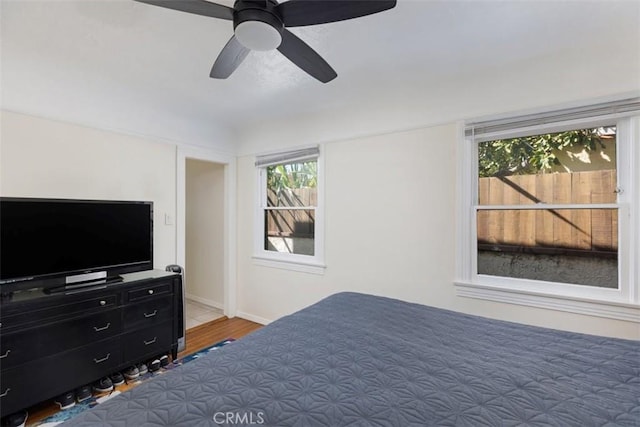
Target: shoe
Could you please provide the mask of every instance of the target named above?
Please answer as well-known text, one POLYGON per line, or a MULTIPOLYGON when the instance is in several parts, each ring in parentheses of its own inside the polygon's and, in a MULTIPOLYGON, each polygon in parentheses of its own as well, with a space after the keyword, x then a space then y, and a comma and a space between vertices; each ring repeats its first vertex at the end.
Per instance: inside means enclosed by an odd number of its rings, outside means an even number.
POLYGON ((113 384, 110 378, 108 377, 104 377, 98 381, 93 384, 93 390, 99 393, 103 393, 112 391, 114 389, 113 384))
POLYGON ((134 380, 140 377, 140 373, 139 369, 135 366, 131 366, 122 372, 124 376, 127 380, 134 380))
POLYGON ((64 394, 58 396, 54 399, 54 403, 55 403, 59 406, 61 410, 64 410, 73 407, 75 404, 75 393, 71 391, 64 394))
POLYGON ((75 398, 78 403, 82 402, 92 397, 91 387, 89 385, 85 385, 75 390, 75 398))
POLYGON ((148 368, 149 372, 154 372, 160 369, 161 363, 159 359, 154 359, 148 363, 148 368))
POLYGON ((169 363, 169 359, 168 355, 164 355, 159 358, 160 363, 160 366, 163 367, 167 366, 169 363))
POLYGON ((138 370, 140 375, 144 375, 148 373, 148 368, 146 364, 144 363, 139 363, 137 366, 138 370))
POLYGON ((2 427, 25 427, 28 416, 28 411, 22 411, 17 413, 11 414, 3 418, 1 423, 2 427))
POLYGON ((110 378, 114 386, 118 386, 124 384, 125 382, 125 380, 123 376, 120 372, 115 372, 110 375, 110 378))

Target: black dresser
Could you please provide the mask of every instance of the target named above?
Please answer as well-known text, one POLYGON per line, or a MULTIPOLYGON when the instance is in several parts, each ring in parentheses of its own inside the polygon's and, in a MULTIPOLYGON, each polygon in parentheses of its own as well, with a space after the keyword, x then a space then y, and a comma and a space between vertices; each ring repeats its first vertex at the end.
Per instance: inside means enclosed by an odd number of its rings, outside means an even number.
POLYGON ((5 416, 99 379, 112 373, 159 355, 170 353, 176 358, 179 339, 184 335, 182 279, 180 275, 157 270, 123 274, 123 281, 115 284, 101 285, 65 292, 48 294, 41 289, 17 292, 3 296, 0 308, 0 414, 5 416))

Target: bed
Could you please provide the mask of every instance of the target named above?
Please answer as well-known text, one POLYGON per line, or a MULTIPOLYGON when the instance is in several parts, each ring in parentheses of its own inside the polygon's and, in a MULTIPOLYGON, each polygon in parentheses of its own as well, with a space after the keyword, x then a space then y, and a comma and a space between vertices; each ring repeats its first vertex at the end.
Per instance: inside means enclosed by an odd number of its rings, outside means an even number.
POLYGON ((278 321, 209 355, 172 370, 73 418, 63 426, 209 426, 228 425, 313 426, 504 426, 520 425, 559 426, 640 426, 640 342, 565 332, 488 319, 386 298, 354 293, 339 293, 278 321))

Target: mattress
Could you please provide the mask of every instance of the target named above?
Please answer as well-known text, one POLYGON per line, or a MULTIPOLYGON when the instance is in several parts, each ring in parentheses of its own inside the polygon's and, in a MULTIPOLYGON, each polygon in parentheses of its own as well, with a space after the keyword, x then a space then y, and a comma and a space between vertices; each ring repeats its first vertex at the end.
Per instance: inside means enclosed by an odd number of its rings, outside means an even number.
POLYGON ((559 331, 488 319, 386 298, 354 293, 339 293, 273 323, 204 357, 167 372, 88 411, 67 422, 63 426, 225 426, 248 425, 289 426, 582 426, 640 426, 640 342, 559 331))

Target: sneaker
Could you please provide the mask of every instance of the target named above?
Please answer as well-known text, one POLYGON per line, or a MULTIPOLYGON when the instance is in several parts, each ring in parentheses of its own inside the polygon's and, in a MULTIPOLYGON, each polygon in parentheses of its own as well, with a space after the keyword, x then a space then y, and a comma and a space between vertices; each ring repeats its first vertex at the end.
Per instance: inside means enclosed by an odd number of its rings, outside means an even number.
POLYGON ((123 371, 123 373, 124 377, 128 380, 134 380, 140 377, 140 373, 139 369, 135 366, 131 366, 123 371))
POLYGON ((92 397, 91 387, 89 385, 85 385, 75 390, 75 398, 78 403, 82 402, 92 397))
POLYGON ((115 372, 110 375, 110 378, 114 386, 118 386, 124 384, 125 382, 125 380, 123 376, 120 372, 115 372))
POLYGON ((139 363, 137 366, 138 370, 140 375, 144 375, 148 373, 148 368, 146 364, 144 363, 139 363))
POLYGON ((98 381, 93 384, 93 390, 99 393, 103 393, 112 391, 114 389, 113 384, 110 378, 108 377, 104 377, 98 381))
POLYGON ((159 358, 160 363, 161 368, 162 367, 166 367, 169 363, 169 359, 168 355, 164 355, 159 358))
POLYGON ((75 404, 75 393, 71 391, 64 394, 58 396, 54 399, 54 403, 55 403, 59 406, 61 410, 64 410, 73 407, 75 404))
POLYGON ((22 411, 17 413, 11 414, 3 418, 1 423, 2 427, 25 427, 28 416, 28 411, 22 411))
POLYGON ((159 359, 154 359, 148 363, 148 368, 149 372, 154 372, 160 369, 161 363, 159 359))

